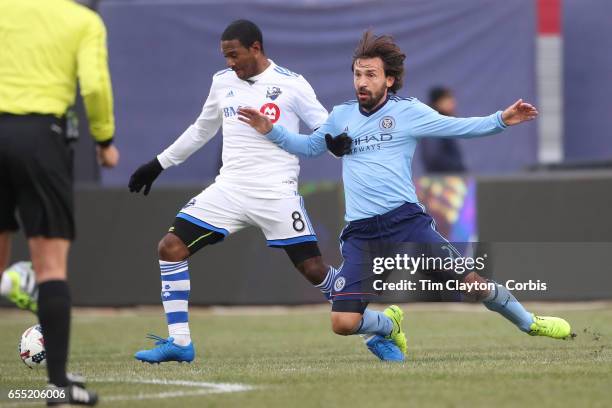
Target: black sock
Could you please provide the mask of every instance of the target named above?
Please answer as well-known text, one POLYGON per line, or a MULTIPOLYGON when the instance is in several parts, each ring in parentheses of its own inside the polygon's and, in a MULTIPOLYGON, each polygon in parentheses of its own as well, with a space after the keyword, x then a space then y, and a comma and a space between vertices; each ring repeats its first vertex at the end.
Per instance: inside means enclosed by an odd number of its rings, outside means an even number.
POLYGON ((70 331, 70 311, 71 303, 70 294, 67 282, 63 280, 54 280, 44 282, 39 285, 38 306, 38 315, 44 338, 46 353, 46 357, 49 382, 54 384, 59 387, 67 386, 66 369, 70 331))

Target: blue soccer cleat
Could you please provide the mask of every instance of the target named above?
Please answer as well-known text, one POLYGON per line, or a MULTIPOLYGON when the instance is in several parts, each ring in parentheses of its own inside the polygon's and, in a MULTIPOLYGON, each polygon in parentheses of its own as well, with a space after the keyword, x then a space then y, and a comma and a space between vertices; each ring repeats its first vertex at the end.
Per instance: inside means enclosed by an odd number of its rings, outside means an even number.
POLYGON ((135 353, 134 357, 138 360, 152 364, 172 361, 183 362, 192 362, 195 356, 195 351, 192 343, 186 346, 180 346, 174 343, 174 339, 170 337, 166 339, 152 334, 148 334, 147 338, 155 340, 155 347, 149 350, 142 350, 135 353))
POLYGON ((387 339, 379 335, 376 335, 370 339, 366 343, 367 348, 382 361, 403 362, 404 360, 404 354, 394 342, 393 340, 387 339))

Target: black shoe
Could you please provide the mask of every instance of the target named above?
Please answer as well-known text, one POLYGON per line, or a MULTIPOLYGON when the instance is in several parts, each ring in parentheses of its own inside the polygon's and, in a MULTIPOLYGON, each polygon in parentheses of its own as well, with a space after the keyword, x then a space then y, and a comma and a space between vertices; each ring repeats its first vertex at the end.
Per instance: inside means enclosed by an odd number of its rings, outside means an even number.
POLYGON ((65 387, 58 387, 50 383, 47 388, 47 392, 49 395, 47 399, 47 406, 62 406, 79 405, 92 406, 96 405, 98 401, 98 397, 95 392, 87 390, 81 385, 77 385, 77 383, 71 383, 65 387))

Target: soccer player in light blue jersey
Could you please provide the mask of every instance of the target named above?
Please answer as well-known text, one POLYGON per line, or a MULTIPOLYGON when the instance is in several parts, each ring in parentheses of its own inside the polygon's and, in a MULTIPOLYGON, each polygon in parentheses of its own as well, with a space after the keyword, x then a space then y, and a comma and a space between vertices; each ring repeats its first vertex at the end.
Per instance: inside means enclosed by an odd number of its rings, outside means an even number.
MULTIPOLYGON (((464 138, 494 135, 513 125, 534 119, 539 112, 531 105, 519 100, 504 110, 484 117, 458 118, 443 116, 415 98, 404 98, 394 95, 402 87, 405 56, 390 36, 376 36, 367 31, 354 52, 352 68, 357 99, 335 106, 326 123, 310 135, 299 135, 273 123, 256 109, 242 108, 238 111, 241 119, 286 151, 304 157, 318 156, 328 150, 343 160, 343 179, 345 194, 347 224, 341 235, 341 250, 344 261, 333 285, 332 326, 334 333, 344 335, 363 334, 370 350, 383 360, 402 360, 406 350, 406 339, 401 327, 403 312, 398 306, 391 306, 381 313, 367 308, 368 302, 376 299, 377 293, 372 287, 372 249, 382 247, 385 242, 434 244, 457 251, 436 230, 432 219, 418 202, 411 174, 412 159, 418 139, 425 137, 447 137, 464 138)), ((473 290, 465 295, 482 302, 488 309, 498 312, 526 333, 565 339, 571 332, 569 323, 560 318, 536 316, 526 310, 505 286, 488 281, 472 270, 464 275, 452 273, 459 282, 480 283, 484 289, 473 290)))

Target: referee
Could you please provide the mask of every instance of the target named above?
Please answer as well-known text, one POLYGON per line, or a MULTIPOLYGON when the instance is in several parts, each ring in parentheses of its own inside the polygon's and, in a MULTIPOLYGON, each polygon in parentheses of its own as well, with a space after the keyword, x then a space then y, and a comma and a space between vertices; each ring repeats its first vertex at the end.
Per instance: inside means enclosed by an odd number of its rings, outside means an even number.
POLYGON ((81 379, 66 373, 70 324, 70 292, 66 281, 68 249, 75 234, 73 207, 73 152, 69 135, 66 114, 75 101, 77 78, 85 105, 91 133, 97 144, 97 158, 101 166, 113 167, 118 163, 119 153, 113 144, 114 122, 111 84, 108 70, 105 27, 99 16, 90 10, 70 0, 1 0, 0 8, 0 271, 5 269, 9 260, 11 233, 18 229, 16 210, 26 235, 39 289, 38 302, 38 315, 44 336, 50 389, 65 389, 66 398, 62 400, 47 400, 48 405, 70 404, 95 406, 98 395, 85 389, 81 379))

